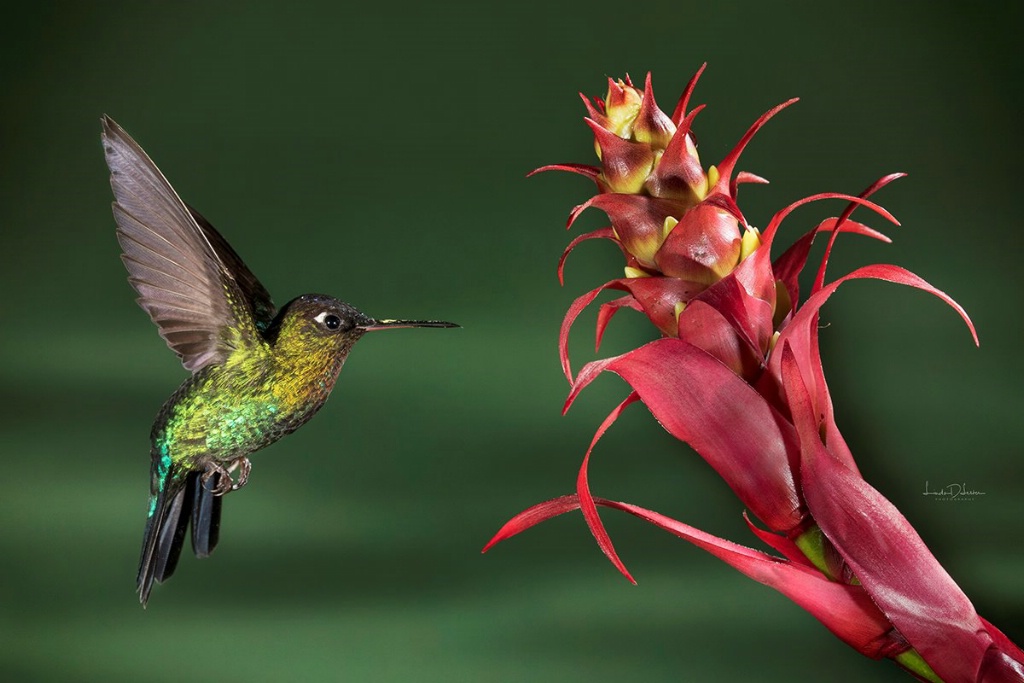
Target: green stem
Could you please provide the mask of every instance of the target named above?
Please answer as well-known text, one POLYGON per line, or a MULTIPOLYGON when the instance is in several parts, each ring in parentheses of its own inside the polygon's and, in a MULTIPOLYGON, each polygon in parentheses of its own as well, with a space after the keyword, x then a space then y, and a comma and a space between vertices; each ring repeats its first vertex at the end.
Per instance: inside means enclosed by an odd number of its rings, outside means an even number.
POLYGON ((937 675, 916 650, 910 649, 898 655, 893 658, 899 665, 923 679, 932 683, 944 683, 942 679, 937 675))
POLYGON ((817 525, 813 525, 797 537, 794 541, 797 546, 806 557, 827 577, 831 580, 835 581, 838 577, 833 576, 826 563, 824 551, 826 540, 821 530, 817 525))

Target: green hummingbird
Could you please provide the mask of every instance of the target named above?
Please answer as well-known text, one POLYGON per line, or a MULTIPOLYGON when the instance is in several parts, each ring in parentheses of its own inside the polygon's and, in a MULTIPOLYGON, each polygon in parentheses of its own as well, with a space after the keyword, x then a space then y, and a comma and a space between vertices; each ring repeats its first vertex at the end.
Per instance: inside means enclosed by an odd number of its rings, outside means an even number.
POLYGON ((448 321, 376 320, 332 296, 303 294, 276 310, 269 294, 229 244, 198 211, 185 204, 142 148, 115 121, 104 115, 102 139, 115 200, 112 206, 124 263, 141 306, 159 328, 159 332, 191 374, 162 406, 152 427, 150 497, 137 579, 140 601, 145 607, 154 582, 164 582, 175 570, 190 523, 192 549, 197 557, 208 557, 218 543, 222 496, 245 485, 252 467, 247 456, 301 427, 325 404, 353 344, 367 332, 406 327, 458 328, 448 321))

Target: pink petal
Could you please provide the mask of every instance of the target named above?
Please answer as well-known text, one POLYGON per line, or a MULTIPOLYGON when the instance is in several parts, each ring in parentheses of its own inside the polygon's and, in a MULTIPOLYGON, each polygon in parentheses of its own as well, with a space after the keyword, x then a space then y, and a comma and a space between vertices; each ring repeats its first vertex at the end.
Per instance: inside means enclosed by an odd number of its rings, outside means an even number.
POLYGON ((647 181, 645 187, 650 194, 659 197, 678 199, 692 206, 701 200, 707 192, 707 180, 699 159, 690 130, 693 120, 703 107, 697 108, 679 124, 647 181))
POLYGON ((799 98, 793 98, 771 109, 758 118, 733 149, 722 161, 717 167, 719 172, 719 180, 715 189, 720 192, 729 193, 730 181, 736 164, 742 152, 753 137, 772 117, 787 107, 798 101, 799 98))
POLYGON ((730 194, 734 199, 737 195, 737 189, 739 184, 747 183, 756 184, 769 184, 768 180, 762 177, 746 171, 741 171, 734 176, 729 187, 730 194))
POLYGON ((567 163, 565 164, 555 164, 543 166, 527 173, 527 177, 531 177, 539 173, 550 171, 566 171, 584 176, 599 184, 599 180, 601 169, 593 166, 580 164, 567 163))
POLYGON ((589 363, 578 373, 566 403, 567 410, 580 391, 605 370, 619 374, 638 394, 661 425, 676 438, 686 442, 718 472, 747 507, 770 529, 785 533, 797 527, 804 518, 804 511, 793 480, 792 467, 796 467, 797 441, 792 426, 748 384, 722 363, 702 349, 678 339, 666 338, 649 343, 624 355, 589 363))
POLYGON ((514 536, 542 522, 565 513, 580 509, 578 497, 574 494, 563 496, 537 504, 519 513, 504 524, 484 547, 481 552, 485 553, 498 543, 514 536))
POLYGON ((607 130, 599 123, 590 119, 585 119, 594 134, 601 151, 603 178, 613 192, 634 193, 640 191, 654 163, 655 157, 650 145, 626 140, 607 130))
MULTIPOLYGON (((852 279, 873 278, 914 287, 930 293, 940 298, 956 310, 966 322, 976 343, 977 339, 975 328, 964 310, 947 295, 912 273, 896 266, 879 264, 861 268, 829 284, 810 297, 798 310, 782 331, 775 347, 780 351, 784 345, 790 345, 799 364, 804 382, 807 386, 815 413, 824 416, 823 421, 825 440, 834 457, 839 458, 847 468, 857 473, 857 467, 834 421, 832 404, 823 372, 818 347, 817 329, 818 315, 820 308, 842 283, 852 279)), ((771 401, 776 400, 777 390, 769 386, 770 382, 778 383, 782 381, 779 353, 772 353, 768 360, 768 373, 758 381, 758 390, 771 401)))
POLYGON ((626 87, 632 88, 633 84, 627 72, 625 79, 625 86, 621 85, 612 78, 608 77, 608 89, 606 97, 606 103, 608 108, 620 107, 627 104, 628 99, 626 95, 626 87))
MULTIPOLYGON (((891 630, 891 626, 860 587, 830 581, 815 569, 771 556, 712 535, 645 508, 603 499, 595 499, 593 503, 627 512, 685 540, 717 557, 750 578, 776 589, 813 615, 840 639, 869 657, 878 658, 897 653, 906 647, 891 630)), ((506 523, 484 548, 484 553, 494 545, 541 522, 581 507, 577 496, 564 496, 534 506, 520 513, 506 523)))
POLYGON ((687 207, 677 201, 630 194, 609 193, 596 195, 586 202, 574 208, 567 223, 570 227, 582 211, 591 207, 595 207, 605 212, 610 219, 616 235, 627 251, 638 259, 644 267, 651 268, 655 266, 654 256, 662 244, 665 218, 669 216, 678 217, 684 214, 687 207))
MULTIPOLYGON (((953 308, 966 323, 977 345, 978 339, 974 326, 964 309, 950 297, 913 273, 897 266, 882 264, 875 264, 858 269, 824 287, 810 297, 797 311, 793 318, 781 333, 775 348, 780 348, 783 342, 791 344, 797 359, 813 358, 812 354, 808 351, 812 343, 817 344, 817 315, 821 307, 840 285, 848 280, 872 278, 913 287, 937 296, 953 308)), ((823 386, 816 382, 809 386, 812 402, 818 412, 821 412, 821 403, 814 397, 822 393, 823 386)), ((781 377, 778 355, 774 354, 769 359, 769 369, 775 377, 781 377)))
POLYGON ((666 336, 677 336, 676 307, 678 303, 686 304, 706 288, 703 283, 684 280, 672 277, 645 277, 643 278, 626 278, 615 281, 613 288, 630 292, 648 317, 666 336))
POLYGON ((813 569, 814 565, 795 543, 787 537, 761 529, 752 522, 744 510, 743 517, 750 530, 763 542, 794 563, 800 564, 813 569))
POLYGON ((630 308, 637 311, 643 312, 643 306, 631 295, 627 295, 602 304, 599 309, 597 317, 595 337, 595 352, 600 350, 601 341, 606 328, 612 317, 622 308, 630 308))
POLYGON ((653 511, 633 505, 605 500, 598 500, 601 505, 625 511, 653 524, 685 540, 717 557, 750 578, 777 590, 810 613, 838 637, 861 653, 876 659, 893 655, 905 649, 906 645, 892 631, 892 626, 861 587, 830 581, 816 569, 786 561, 717 537, 653 511))
POLYGON ((611 285, 613 281, 594 289, 579 297, 571 304, 564 317, 560 328, 559 339, 559 356, 563 371, 568 381, 572 384, 573 378, 568 352, 568 339, 573 324, 581 312, 603 291, 611 285))
POLYGON ((996 647, 1004 651, 1013 659, 1019 662, 1024 662, 1024 651, 1013 642, 999 629, 989 622, 983 617, 979 617, 987 631, 992 638, 996 647))
POLYGON ((604 127, 611 125, 608 119, 604 114, 604 101, 598 98, 594 98, 593 104, 590 98, 581 92, 579 95, 583 101, 587 110, 589 118, 597 122, 604 127))
POLYGON ((996 627, 982 617, 979 617, 987 632, 994 641, 992 646, 986 652, 979 671, 978 681, 985 683, 1018 683, 1024 679, 1024 652, 996 627))
MULTIPOLYGON (((684 134, 691 134, 693 122, 697 115, 706 108, 706 105, 702 104, 697 106, 684 117, 678 127, 677 132, 680 130, 684 131, 684 134)), ((694 148, 696 148, 696 137, 693 141, 694 148)))
POLYGON ((640 398, 636 392, 631 392, 627 398, 614 409, 605 419, 599 427, 593 438, 584 458, 579 471, 577 481, 577 494, 581 510, 594 538, 602 551, 619 571, 632 583, 636 583, 617 554, 610 538, 601 520, 589 488, 588 475, 588 468, 590 456, 596 444, 607 430, 614 423, 625 408, 640 398))
MULTIPOLYGON (((814 284, 811 291, 813 292, 818 290, 823 286, 826 268, 831 252, 840 230, 834 230, 831 236, 824 252, 814 284)), ((858 195, 861 198, 865 198, 873 194, 893 181, 907 175, 903 173, 894 173, 883 177, 876 181, 858 195)), ((844 211, 837 221, 838 225, 842 226, 857 207, 856 204, 851 203, 844 211)))
POLYGON ((560 285, 564 285, 564 265, 567 257, 576 246, 582 242, 593 239, 610 239, 618 243, 615 239, 613 230, 609 227, 586 233, 581 235, 572 240, 565 249, 558 263, 557 272, 560 285))
POLYGON ((749 344, 717 308, 699 299, 689 303, 678 319, 678 338, 703 350, 720 361, 736 374, 742 377, 751 376, 761 368, 761 354, 749 344))
POLYGON ((611 281, 577 298, 568 309, 561 325, 559 337, 559 351, 563 372, 572 384, 572 373, 568 353, 568 339, 572 326, 579 315, 604 289, 615 289, 629 292, 652 322, 661 329, 666 335, 675 336, 677 331, 675 313, 675 305, 680 302, 687 303, 705 287, 701 284, 667 277, 646 277, 644 278, 625 278, 611 281))
POLYGON ((695 87, 706 67, 707 63, 705 61, 690 80, 687 85, 671 117, 673 122, 678 126, 686 116, 686 109, 695 87))
POLYGON ((874 602, 939 676, 946 681, 973 681, 992 639, 985 630, 972 604, 934 557, 910 524, 889 501, 863 479, 830 454, 820 439, 817 415, 791 349, 787 345, 782 352, 783 379, 800 440, 802 488, 813 518, 845 560, 874 602))
POLYGON ((736 217, 711 203, 703 202, 684 214, 655 255, 655 261, 659 269, 667 275, 688 280, 713 284, 733 270, 738 262, 741 248, 739 230, 736 217))
POLYGON ((893 242, 888 236, 883 233, 861 223, 847 219, 837 218, 830 218, 823 221, 814 230, 815 233, 827 232, 833 232, 852 233, 870 237, 877 240, 887 243, 893 242), (839 229, 836 231, 837 225, 839 229))
POLYGON ((729 195, 719 192, 714 192, 708 196, 704 201, 705 204, 715 206, 736 218, 738 222, 742 227, 748 224, 735 200, 729 195))
POLYGON ((996 646, 992 646, 986 653, 979 670, 976 680, 980 683, 1019 683, 1024 680, 1024 659, 1015 658, 996 646))
POLYGON ((833 217, 824 220, 815 228, 804 235, 781 256, 777 259, 775 267, 780 279, 782 279, 782 273, 786 273, 788 278, 793 278, 801 272, 806 260, 806 254, 809 250, 811 243, 818 233, 835 231, 838 225, 840 232, 848 232, 870 237, 886 243, 891 243, 891 239, 883 233, 861 223, 850 220, 833 217), (782 267, 782 262, 787 262, 786 267, 782 267))
POLYGON ((774 261, 772 266, 776 279, 785 288, 789 301, 789 310, 784 312, 776 311, 775 315, 779 328, 786 317, 796 309, 799 304, 799 277, 805 265, 817 230, 812 230, 802 236, 774 261))
POLYGON ((773 309, 776 304, 776 290, 775 277, 770 259, 770 249, 762 245, 744 259, 729 276, 736 279, 742 286, 749 296, 768 303, 769 307, 773 309))
POLYGON ((826 199, 842 199, 857 204, 865 206, 874 211, 894 224, 899 225, 898 221, 884 208, 868 200, 839 193, 821 193, 796 201, 779 211, 774 215, 762 234, 762 245, 770 245, 781 222, 795 209, 806 204, 826 199))
POLYGON ((668 116, 658 107, 654 97, 651 76, 648 71, 645 82, 644 93, 639 111, 633 125, 633 134, 638 140, 650 144, 656 148, 663 148, 671 138, 676 127, 668 116))
MULTIPOLYGON (((814 229, 805 234, 795 242, 774 262, 773 267, 776 278, 783 283, 789 296, 791 304, 795 308, 799 302, 799 283, 798 278, 804 267, 812 244, 818 233, 833 231, 838 226, 841 232, 850 232, 874 238, 887 243, 892 241, 882 233, 855 221, 830 218, 822 222, 814 229)), ((777 314, 780 320, 784 317, 777 314)))
POLYGON ((764 356, 767 352, 770 340, 774 332, 772 324, 772 308, 769 302, 750 295, 735 276, 731 275, 699 294, 694 300, 708 304, 718 310, 729 324, 732 331, 744 341, 760 365, 764 356))

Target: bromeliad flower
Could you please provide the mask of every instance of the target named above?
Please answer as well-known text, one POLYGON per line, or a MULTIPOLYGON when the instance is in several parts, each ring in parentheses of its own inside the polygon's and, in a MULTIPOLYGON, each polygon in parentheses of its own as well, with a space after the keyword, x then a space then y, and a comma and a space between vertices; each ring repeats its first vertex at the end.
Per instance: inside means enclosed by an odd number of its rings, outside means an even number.
POLYGON ((574 238, 557 266, 561 282, 566 257, 582 240, 612 240, 625 256, 625 274, 578 298, 568 309, 560 334, 560 357, 571 387, 566 410, 585 387, 606 370, 620 375, 633 389, 600 426, 584 458, 574 494, 536 505, 511 519, 485 548, 558 514, 580 509, 601 549, 630 581, 598 514, 599 504, 636 515, 710 552, 748 576, 786 594, 848 644, 869 657, 890 657, 924 681, 1024 681, 1024 653, 980 616, 897 509, 863 479, 837 427, 818 349, 818 311, 839 285, 851 279, 874 278, 917 288, 939 297, 959 313, 978 342, 971 319, 951 298, 914 274, 893 265, 870 265, 826 284, 825 266, 840 231, 889 241, 882 233, 850 219, 859 206, 894 224, 896 218, 867 198, 903 174, 885 176, 857 196, 829 193, 805 198, 776 213, 762 231, 750 225, 736 203, 738 184, 766 180, 735 169, 742 151, 767 120, 797 100, 787 101, 763 114, 718 165, 703 170, 691 128, 702 107, 686 110, 703 66, 690 82, 670 117, 656 105, 649 74, 641 91, 628 79, 611 81, 605 99, 584 99, 600 165, 559 164, 537 170, 566 170, 592 179, 599 193, 570 212, 568 227, 591 206, 607 213, 611 226, 574 238), (748 549, 638 506, 594 498, 588 484, 588 463, 595 444, 629 404, 641 400, 665 429, 687 443, 717 471, 766 530, 748 521, 752 532, 782 557, 748 549), (663 337, 625 354, 588 363, 574 376, 568 356, 568 335, 578 315, 608 288, 625 294, 599 306, 596 334, 597 346, 610 319, 622 307, 643 312, 663 337), (849 203, 843 212, 807 232, 772 262, 770 252, 782 220, 805 203, 838 198, 849 203), (819 233, 829 238, 809 296, 801 304, 798 280, 813 241, 819 233))

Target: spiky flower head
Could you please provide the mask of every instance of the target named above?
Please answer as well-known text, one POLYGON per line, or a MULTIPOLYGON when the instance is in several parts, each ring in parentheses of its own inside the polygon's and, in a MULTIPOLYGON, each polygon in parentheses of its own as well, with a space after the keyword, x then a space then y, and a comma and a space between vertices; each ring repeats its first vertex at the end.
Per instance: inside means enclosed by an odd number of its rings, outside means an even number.
MULTIPOLYGON (((568 170, 592 178, 600 193, 571 212, 568 224, 572 225, 584 210, 593 206, 604 211, 611 220, 611 227, 581 236, 568 246, 566 256, 581 240, 606 237, 618 243, 625 257, 624 277, 606 286, 631 292, 634 301, 666 336, 681 336, 680 325, 687 329, 704 324, 697 320, 679 320, 686 307, 704 292, 734 274, 739 264, 754 253, 761 244, 760 232, 747 223, 734 200, 738 183, 766 181, 748 172, 732 176, 738 156, 758 128, 791 100, 765 114, 720 164, 703 169, 691 125, 703 106, 688 111, 690 97, 704 67, 690 81, 670 116, 656 102, 649 73, 642 90, 634 86, 631 80, 609 80, 606 97, 590 99, 582 95, 588 114, 586 121, 593 133, 600 166, 558 164, 537 170, 568 170)), ((749 294, 764 302, 763 307, 770 312, 775 309, 775 283, 747 277, 745 285, 749 294)), ((748 367, 767 351, 771 333, 754 335, 759 346, 750 358, 732 359, 738 369, 748 367)))
POLYGON ((670 117, 657 107, 649 75, 642 91, 627 80, 610 80, 605 98, 585 101, 600 165, 559 164, 538 170, 567 170, 593 179, 599 194, 571 211, 569 225, 589 206, 605 211, 612 225, 573 239, 559 262, 560 280, 567 254, 582 241, 598 238, 615 241, 625 257, 625 274, 579 297, 566 313, 559 340, 563 369, 571 385, 566 410, 584 388, 607 370, 623 378, 632 390, 598 428, 577 475, 576 493, 533 506, 507 522, 487 547, 553 516, 579 508, 603 552, 630 579, 598 514, 598 505, 629 512, 704 549, 748 576, 787 595, 855 649, 873 658, 890 657, 923 681, 1024 681, 1024 653, 980 616, 899 511, 863 479, 836 424, 818 349, 818 310, 843 282, 863 278, 881 279, 930 292, 952 306, 975 333, 967 314, 948 296, 911 272, 892 265, 868 265, 826 285, 825 267, 838 232, 852 232, 887 241, 887 237, 849 218, 861 206, 896 224, 894 217, 866 198, 903 174, 886 175, 857 196, 829 193, 804 198, 775 213, 761 232, 750 226, 735 202, 738 183, 767 181, 735 169, 740 154, 764 123, 795 100, 787 101, 762 115, 721 162, 703 171, 691 127, 700 107, 687 112, 689 99, 703 66, 690 82, 670 117), (780 555, 770 555, 738 545, 639 506, 596 498, 589 489, 588 468, 593 447, 627 406, 643 402, 662 426, 704 458, 767 530, 748 522, 752 531, 780 555), (664 336, 616 357, 592 361, 574 375, 568 361, 568 335, 577 316, 607 288, 626 293, 601 305, 597 318, 597 344, 612 316, 622 307, 642 311, 664 336), (808 231, 774 261, 769 255, 781 221, 806 202, 839 198, 849 203, 844 212, 808 231), (801 302, 798 281, 816 234, 831 233, 809 296, 801 302))

